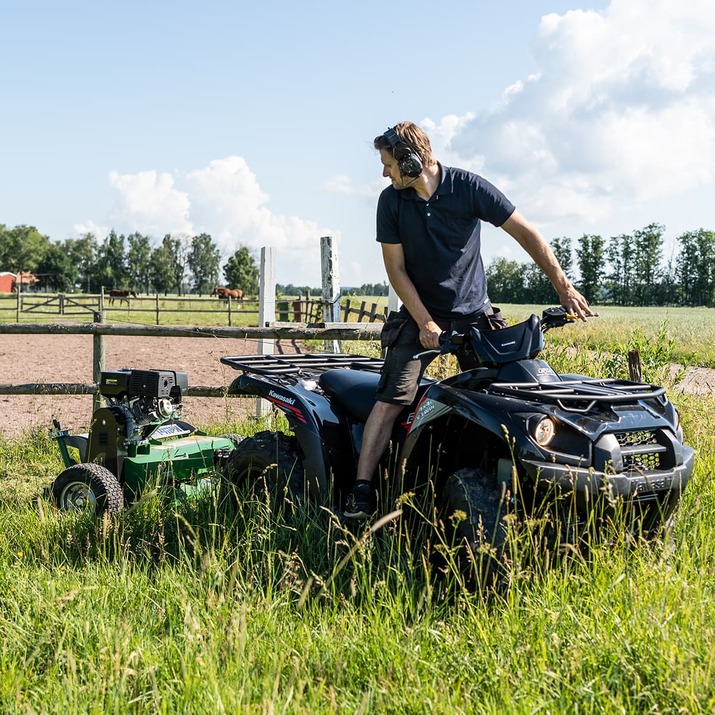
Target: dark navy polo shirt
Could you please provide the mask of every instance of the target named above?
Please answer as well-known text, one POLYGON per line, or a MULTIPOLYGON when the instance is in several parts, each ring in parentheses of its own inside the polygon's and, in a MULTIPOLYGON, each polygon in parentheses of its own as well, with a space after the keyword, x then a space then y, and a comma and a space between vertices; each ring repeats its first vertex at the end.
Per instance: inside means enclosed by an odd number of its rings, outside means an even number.
POLYGON ((433 196, 426 202, 411 188, 397 190, 390 186, 384 189, 379 197, 377 211, 377 242, 403 245, 406 269, 421 299, 434 319, 451 319, 482 312, 488 307, 486 279, 481 253, 480 226, 482 219, 500 227, 515 210, 514 205, 494 186, 482 177, 464 170, 440 165, 441 181, 433 196))

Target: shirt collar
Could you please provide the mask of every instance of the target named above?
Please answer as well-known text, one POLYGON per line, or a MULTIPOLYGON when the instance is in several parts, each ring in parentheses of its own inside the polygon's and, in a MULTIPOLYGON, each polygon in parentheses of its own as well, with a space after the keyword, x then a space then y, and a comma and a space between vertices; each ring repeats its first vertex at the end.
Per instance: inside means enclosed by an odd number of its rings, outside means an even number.
MULTIPOLYGON (((441 163, 437 162, 440 169, 441 178, 436 190, 435 191, 430 200, 434 200, 438 199, 440 195, 452 193, 454 189, 453 184, 453 177, 450 167, 444 167, 441 163)), ((408 188, 398 193, 405 199, 414 201, 420 199, 413 188, 408 188)))

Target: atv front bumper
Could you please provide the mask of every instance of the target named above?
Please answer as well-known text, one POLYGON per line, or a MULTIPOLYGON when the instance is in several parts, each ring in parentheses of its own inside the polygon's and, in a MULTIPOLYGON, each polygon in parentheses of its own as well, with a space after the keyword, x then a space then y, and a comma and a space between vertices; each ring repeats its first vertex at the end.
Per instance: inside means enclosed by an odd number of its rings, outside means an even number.
POLYGON ((545 482, 556 485, 564 492, 574 492, 584 497, 593 499, 605 493, 612 498, 621 498, 625 501, 633 501, 645 498, 665 496, 669 493, 682 494, 692 474, 694 463, 694 451, 683 445, 682 450, 683 462, 670 469, 649 472, 634 470, 618 473, 608 473, 594 469, 528 459, 521 460, 528 474, 535 482, 545 482))

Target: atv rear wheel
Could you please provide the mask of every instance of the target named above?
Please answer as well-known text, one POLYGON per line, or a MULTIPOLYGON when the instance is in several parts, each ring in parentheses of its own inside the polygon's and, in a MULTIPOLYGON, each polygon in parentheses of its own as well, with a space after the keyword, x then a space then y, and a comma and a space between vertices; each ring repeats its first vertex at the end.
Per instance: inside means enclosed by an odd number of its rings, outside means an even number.
POLYGON ((479 469, 464 468, 451 475, 445 483, 440 499, 440 520, 444 535, 448 554, 443 559, 447 566, 454 564, 468 585, 483 591, 495 590, 505 578, 504 563, 504 550, 507 532, 505 519, 506 511, 501 491, 495 479, 479 469))
POLYGON ((51 488, 53 498, 58 508, 64 511, 92 511, 98 516, 105 512, 116 513, 122 510, 124 505, 124 498, 122 488, 114 474, 105 467, 94 463, 81 463, 72 466, 62 472, 55 480, 51 488))
POLYGON ((220 498, 222 504, 229 503, 236 507, 241 494, 268 499, 272 507, 283 508, 303 502, 305 497, 305 487, 304 470, 296 438, 282 433, 264 431, 241 441, 229 456, 224 472, 224 478, 220 498))

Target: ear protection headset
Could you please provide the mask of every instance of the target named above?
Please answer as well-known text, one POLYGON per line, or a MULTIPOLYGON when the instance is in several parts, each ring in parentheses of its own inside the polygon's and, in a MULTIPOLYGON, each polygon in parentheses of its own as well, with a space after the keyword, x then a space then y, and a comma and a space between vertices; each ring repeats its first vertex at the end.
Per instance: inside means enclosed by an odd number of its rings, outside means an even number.
POLYGON ((399 137, 394 128, 390 128, 382 135, 388 141, 392 149, 393 155, 398 164, 399 170, 402 175, 412 178, 419 176, 423 170, 423 163, 416 151, 407 143, 399 137))

